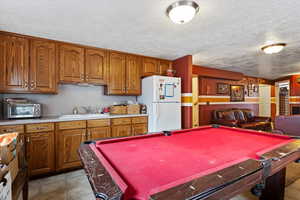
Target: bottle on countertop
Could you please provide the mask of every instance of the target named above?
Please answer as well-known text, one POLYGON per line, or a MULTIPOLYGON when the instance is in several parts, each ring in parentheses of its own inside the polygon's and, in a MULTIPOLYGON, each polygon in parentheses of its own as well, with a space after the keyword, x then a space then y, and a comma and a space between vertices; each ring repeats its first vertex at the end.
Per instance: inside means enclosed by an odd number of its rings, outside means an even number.
POLYGON ((145 104, 141 104, 141 114, 147 114, 147 106, 145 104))

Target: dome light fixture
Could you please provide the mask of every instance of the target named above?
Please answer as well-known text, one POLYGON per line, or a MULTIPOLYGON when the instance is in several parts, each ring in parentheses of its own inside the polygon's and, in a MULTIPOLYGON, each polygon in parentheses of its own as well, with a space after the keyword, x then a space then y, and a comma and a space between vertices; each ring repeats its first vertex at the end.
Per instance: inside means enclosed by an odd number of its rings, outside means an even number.
POLYGON ((175 2, 168 7, 166 11, 168 17, 175 23, 179 24, 183 24, 188 22, 191 21, 198 12, 199 10, 199 6, 196 2, 188 0, 183 0, 175 2))
POLYGON ((262 51, 267 54, 271 54, 278 53, 283 50, 283 48, 288 44, 284 43, 271 43, 273 44, 269 44, 262 47, 261 48, 262 51))

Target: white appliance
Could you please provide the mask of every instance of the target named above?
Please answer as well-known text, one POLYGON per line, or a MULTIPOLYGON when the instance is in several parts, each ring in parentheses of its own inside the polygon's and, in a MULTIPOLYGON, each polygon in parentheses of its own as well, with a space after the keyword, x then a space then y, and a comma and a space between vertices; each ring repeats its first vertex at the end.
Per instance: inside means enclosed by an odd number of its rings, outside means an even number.
POLYGON ((145 104, 147 106, 148 120, 148 132, 159 132, 164 131, 181 129, 181 79, 179 78, 163 76, 151 76, 143 79, 142 82, 142 95, 138 99, 139 103, 145 104))

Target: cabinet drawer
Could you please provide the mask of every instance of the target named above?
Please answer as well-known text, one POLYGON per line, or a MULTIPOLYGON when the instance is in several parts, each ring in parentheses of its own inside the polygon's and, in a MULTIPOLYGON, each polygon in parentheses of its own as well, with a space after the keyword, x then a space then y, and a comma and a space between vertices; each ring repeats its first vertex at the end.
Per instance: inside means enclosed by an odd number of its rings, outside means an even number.
POLYGON ((41 123, 37 124, 31 124, 25 125, 26 129, 27 134, 28 133, 43 132, 53 131, 54 129, 54 123, 41 123))
POLYGON ((112 119, 112 125, 126 125, 131 124, 131 118, 114 118, 116 119, 112 119))
POLYGON ((136 117, 132 118, 132 123, 135 124, 143 123, 147 123, 148 121, 147 117, 136 117))
POLYGON ((22 125, 9 125, 5 126, 0 126, 0 134, 9 133, 13 132, 24 133, 24 126, 22 125))
POLYGON ((71 121, 67 122, 59 122, 57 125, 58 129, 60 130, 75 129, 86 128, 86 121, 71 121))
POLYGON ((110 126, 110 119, 100 119, 98 120, 88 120, 87 122, 87 126, 88 128, 99 127, 103 127, 110 126))

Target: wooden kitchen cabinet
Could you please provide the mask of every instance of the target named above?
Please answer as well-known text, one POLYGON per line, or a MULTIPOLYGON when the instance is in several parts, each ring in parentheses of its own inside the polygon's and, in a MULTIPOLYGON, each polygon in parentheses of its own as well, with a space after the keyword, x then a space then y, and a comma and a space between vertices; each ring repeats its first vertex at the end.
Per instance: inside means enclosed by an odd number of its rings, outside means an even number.
POLYGON ((28 90, 29 86, 29 75, 28 77, 29 69, 29 40, 25 38, 11 35, 1 34, 0 37, 0 58, 1 69, 0 88, 2 92, 23 92, 28 90))
POLYGON ((106 89, 106 94, 111 95, 121 95, 125 94, 126 90, 125 80, 126 76, 126 55, 121 53, 110 52, 109 59, 109 83, 106 89))
POLYGON ((85 81, 84 56, 84 48, 75 45, 65 44, 60 44, 58 50, 59 64, 60 72, 59 70, 60 78, 60 82, 67 83, 78 83, 83 82, 85 81))
POLYGON ((159 61, 157 59, 144 57, 143 59, 142 66, 143 71, 142 76, 160 75, 158 74, 160 74, 159 67, 159 61))
POLYGON ((171 62, 166 60, 159 60, 159 74, 164 76, 167 75, 167 70, 172 68, 171 62))
POLYGON ((140 57, 129 55, 127 55, 126 58, 126 73, 125 77, 126 85, 126 94, 129 95, 140 95, 141 93, 141 61, 140 57))
POLYGON ((129 55, 120 53, 110 52, 109 71, 109 83, 105 92, 110 95, 141 95, 141 58, 138 56, 129 55))
POLYGON ((55 56, 56 50, 55 43, 44 40, 31 40, 30 57, 30 71, 29 75, 30 79, 29 87, 30 91, 41 93, 56 93, 57 86, 56 73, 56 54, 55 56))
POLYGON ((145 117, 136 117, 132 118, 132 134, 135 135, 142 135, 147 133, 148 131, 148 119, 145 115, 145 117))
POLYGON ((132 119, 130 118, 113 118, 115 119, 111 119, 112 126, 111 129, 112 133, 112 137, 123 137, 130 136, 132 135, 132 131, 131 127, 132 119))
POLYGON ((56 70, 55 43, 46 41, 48 40, 29 39, 12 35, 0 34, 0 42, 1 72, 2 75, 0 79, 0 90, 4 92, 13 93, 56 93, 56 70))
POLYGON ((81 167, 81 163, 77 151, 81 143, 85 141, 87 139, 86 136, 86 121, 71 121, 69 122, 60 122, 56 124, 56 170, 59 171, 65 169, 77 167, 81 167))
POLYGON ((111 131, 112 129, 112 137, 121 137, 132 136, 131 125, 119 125, 115 126, 112 126, 111 131))
POLYGON ((93 128, 88 128, 87 131, 87 135, 88 139, 86 140, 97 140, 106 138, 110 138, 111 136, 111 128, 109 127, 97 127, 93 128))
POLYGON ((2 134, 16 132, 20 134, 24 133, 24 125, 3 125, 5 126, 0 126, 0 134, 2 134))
POLYGON ((87 123, 87 140, 95 140, 107 138, 110 138, 111 136, 110 119, 99 119, 97 120, 88 120, 87 123))
POLYGON ((85 81, 89 83, 102 85, 107 83, 106 82, 108 69, 107 62, 107 53, 105 50, 93 49, 86 49, 85 54, 85 81))
POLYGON ((25 125, 26 152, 28 162, 29 174, 31 176, 33 176, 47 173, 55 171, 55 164, 54 141, 54 123, 39 123, 37 124, 29 124, 25 125))
POLYGON ((142 135, 147 133, 148 131, 148 125, 146 124, 133 124, 132 127, 132 135, 142 135))
POLYGON ((51 132, 41 132, 27 133, 25 134, 26 142, 26 148, 28 164, 29 172, 29 176, 39 175, 47 173, 52 172, 55 170, 55 164, 54 143, 54 131, 49 131, 51 132))

